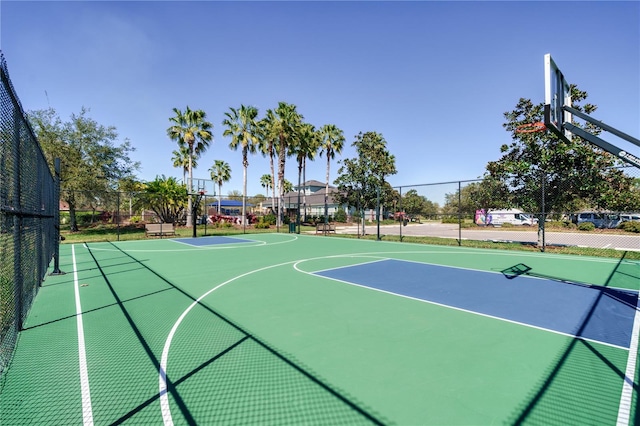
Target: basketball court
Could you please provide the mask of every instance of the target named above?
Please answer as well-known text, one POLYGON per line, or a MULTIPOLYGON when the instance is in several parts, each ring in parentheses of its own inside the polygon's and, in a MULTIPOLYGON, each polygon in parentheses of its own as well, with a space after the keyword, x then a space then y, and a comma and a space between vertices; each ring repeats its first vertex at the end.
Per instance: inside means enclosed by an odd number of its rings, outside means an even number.
POLYGON ((286 234, 246 234, 242 238, 228 237, 61 245, 61 269, 67 274, 48 277, 35 301, 4 384, 0 410, 4 424, 121 424, 237 424, 241 423, 418 424, 487 424, 502 423, 561 424, 634 424, 637 398, 625 380, 634 380, 638 340, 637 306, 640 264, 636 261, 493 251, 286 234))
MULTIPOLYGON (((0 417, 3 424, 434 424, 465 424, 626 425, 639 423, 637 399, 640 261, 628 259, 622 250, 618 259, 450 247, 276 233, 221 237, 184 238, 60 245, 58 261, 48 273, 20 330, 15 352, 1 379, 0 417)), ((549 130, 568 141, 574 134, 638 168, 638 157, 575 125, 575 116, 638 147, 638 140, 571 107, 570 87, 550 55, 545 56, 545 122, 526 123, 515 131, 527 134, 549 130)), ((194 203, 201 201, 206 191, 200 189, 194 203)))

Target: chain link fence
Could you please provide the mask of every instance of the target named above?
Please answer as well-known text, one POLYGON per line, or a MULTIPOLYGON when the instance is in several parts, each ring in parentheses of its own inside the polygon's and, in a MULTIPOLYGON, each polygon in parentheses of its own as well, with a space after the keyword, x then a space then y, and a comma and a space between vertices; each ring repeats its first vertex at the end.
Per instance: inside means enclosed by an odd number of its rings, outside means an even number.
POLYGON ((15 348, 18 333, 37 293, 57 246, 57 233, 56 224, 58 209, 55 182, 46 160, 24 113, 9 77, 6 62, 0 52, 0 262, 0 376, 5 371, 15 348))
MULTIPOLYGON (((526 197, 512 198, 511 202, 499 202, 483 180, 464 181, 396 187, 397 194, 392 204, 381 207, 385 226, 381 233, 404 236, 431 237, 457 240, 457 245, 464 246, 468 240, 515 243, 534 246, 543 251, 550 247, 563 246, 640 251, 640 170, 632 167, 618 169, 627 183, 626 187, 619 188, 604 182, 590 201, 571 196, 575 189, 575 184, 571 182, 554 182, 547 176, 543 176, 518 189, 520 194, 527 193, 526 197), (525 206, 517 203, 517 198, 528 200, 525 206), (562 203, 557 202, 558 197, 567 198, 562 203), (398 222, 394 227, 388 220, 398 222), (563 204, 563 208, 553 207, 563 204)), ((365 214, 367 221, 374 222, 374 210, 369 210, 365 214)))

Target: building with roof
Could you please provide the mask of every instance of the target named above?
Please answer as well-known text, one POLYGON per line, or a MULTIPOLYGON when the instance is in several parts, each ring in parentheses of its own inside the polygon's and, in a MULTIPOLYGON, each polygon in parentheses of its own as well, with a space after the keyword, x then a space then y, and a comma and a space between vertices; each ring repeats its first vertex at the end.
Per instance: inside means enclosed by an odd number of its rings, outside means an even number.
MULTIPOLYGON (((335 195, 338 191, 336 187, 329 185, 327 193, 326 184, 315 180, 310 180, 300 184, 300 196, 299 198, 301 217, 314 217, 324 216, 325 212, 325 194, 327 194, 327 199, 328 215, 333 216, 339 210, 346 211, 344 206, 339 205, 335 199, 335 195)), ((284 204, 285 214, 292 218, 296 216, 298 205, 298 186, 296 185, 293 191, 284 194, 284 204)), ((260 208, 265 214, 271 212, 272 198, 267 198, 261 203, 260 208)), ((274 204, 277 209, 277 198, 274 204)))

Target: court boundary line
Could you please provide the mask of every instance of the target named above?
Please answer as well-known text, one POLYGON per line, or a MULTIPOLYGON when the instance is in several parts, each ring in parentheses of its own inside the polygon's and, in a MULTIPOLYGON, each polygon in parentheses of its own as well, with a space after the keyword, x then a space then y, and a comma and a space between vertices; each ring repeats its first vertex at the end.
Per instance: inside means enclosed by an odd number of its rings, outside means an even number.
MULTIPOLYGON (((501 249, 487 248, 478 248, 459 246, 444 246, 432 244, 406 243, 408 242, 363 239, 333 237, 337 240, 350 241, 360 241, 374 243, 392 244, 405 246, 410 245, 420 245, 431 248, 446 249, 451 250, 442 254, 449 254, 453 253, 457 250, 467 250, 467 253, 483 253, 490 252, 502 256, 513 256, 514 254, 519 256, 540 258, 541 257, 547 258, 564 259, 569 258, 576 260, 604 263, 617 263, 621 260, 617 258, 611 258, 591 256, 583 256, 568 254, 561 254, 520 251, 513 251, 501 249)), ((640 261, 630 260, 626 260, 631 264, 640 264, 640 261)), ((303 235, 307 238, 318 238, 314 235, 303 235)), ((366 234, 370 236, 375 234, 366 234)))
MULTIPOLYGON (((500 275, 504 275, 502 271, 477 269, 454 265, 448 265, 408 259, 399 259, 394 257, 382 256, 377 255, 387 254, 449 254, 446 252, 407 251, 388 251, 386 252, 360 253, 356 253, 344 255, 330 255, 325 258, 346 257, 379 257, 379 260, 396 260, 406 262, 464 270, 474 272, 480 272, 500 275)), ((595 284, 582 282, 561 278, 555 278, 526 274, 522 274, 522 278, 547 280, 597 289, 600 288, 618 290, 637 294, 640 298, 640 290, 626 288, 614 286, 608 286, 600 284, 595 284)), ((345 267, 345 266, 325 269, 312 272, 312 274, 333 270, 345 267)), ((475 252, 467 252, 459 254, 467 254, 471 255, 482 254, 475 252)), ((364 264, 376 262, 375 261, 361 263, 364 264)), ((357 265, 348 265, 352 267, 357 265)))
MULTIPOLYGON (((267 245, 266 241, 249 240, 245 239, 244 241, 233 242, 218 244, 202 245, 204 246, 192 245, 181 240, 194 239, 187 237, 186 238, 182 238, 166 239, 169 241, 176 243, 181 244, 199 249, 204 249, 211 248, 208 246, 218 246, 221 248, 226 248, 229 246, 233 247, 234 244, 239 244, 258 243, 254 246, 258 246, 267 245)), ((215 238, 220 237, 232 239, 236 239, 240 240, 241 239, 234 236, 225 236, 211 235, 209 236, 201 236, 196 238, 196 240, 201 240, 204 238, 215 238)))
POLYGON ((400 294, 363 285, 335 278, 314 274, 316 273, 307 272, 297 268, 298 263, 306 262, 308 260, 301 260, 294 263, 294 268, 299 272, 334 281, 349 285, 360 287, 366 289, 416 301, 438 306, 497 320, 534 329, 576 339, 590 342, 627 351, 630 349, 621 346, 609 343, 587 338, 534 325, 520 322, 479 312, 453 306, 441 303, 400 294))
MULTIPOLYGON (((245 276, 268 269, 293 263, 296 260, 274 265, 269 265, 234 277, 216 286, 197 298, 189 294, 125 251, 110 242, 116 250, 139 262, 149 271, 191 300, 192 302, 179 318, 184 318, 194 306, 200 305, 247 336, 277 357, 356 412, 374 424, 379 425, 385 424, 374 415, 370 413, 355 402, 351 401, 348 397, 341 394, 339 390, 335 389, 286 356, 282 354, 268 344, 245 329, 201 302, 202 299, 220 287, 245 276)), ((162 418, 165 425, 173 425, 168 398, 169 391, 176 391, 175 384, 168 380, 166 371, 168 356, 171 341, 168 336, 162 351, 162 357, 156 365, 158 369, 158 380, 159 392, 155 394, 160 401, 162 418)), ((180 324, 177 320, 172 329, 174 334, 180 324)), ((194 419, 187 417, 187 423, 194 424, 194 419)), ((108 280, 103 273, 106 283, 110 285, 108 280)), ((102 270, 95 257, 97 267, 102 270)), ((174 399, 178 400, 180 406, 180 399, 174 395, 174 399)), ((125 316, 128 316, 125 309, 125 316)))
POLYGON ((83 419, 84 426, 91 426, 94 424, 88 372, 86 356, 86 349, 83 322, 83 317, 80 296, 78 274, 75 251, 75 243, 72 247, 72 257, 74 281, 74 290, 76 313, 76 320, 78 339, 79 369, 80 375, 81 392, 83 419))
MULTIPOLYGON (((283 241, 270 242, 262 241, 255 241, 259 244, 251 245, 236 244, 224 245, 213 245, 205 247, 195 247, 183 249, 127 249, 127 252, 134 253, 146 253, 179 252, 210 250, 235 249, 249 247, 251 248, 276 245, 290 243, 297 240, 299 236, 294 236, 293 238, 283 241)), ((122 251, 122 250, 111 248, 92 247, 92 250, 97 251, 122 251)), ((128 240, 126 241, 114 241, 119 244, 125 243, 137 243, 141 241, 148 241, 146 240, 128 240)), ((100 242, 94 242, 94 244, 102 244, 100 243, 110 244, 115 243, 112 241, 104 241, 100 242)), ((174 239, 158 239, 157 241, 171 241, 174 239)), ((247 234, 250 235, 264 235, 262 234, 247 234)), ((263 234, 266 235, 275 235, 273 234, 263 234)), ((282 235, 280 234, 274 234, 277 235, 282 235)), ((281 234, 284 235, 289 235, 287 234, 281 234)))
POLYGON ((633 390, 635 383, 635 376, 640 329, 640 297, 638 299, 634 320, 630 346, 625 373, 619 406, 618 415, 616 425, 621 426, 625 426, 629 425, 633 395, 633 390))

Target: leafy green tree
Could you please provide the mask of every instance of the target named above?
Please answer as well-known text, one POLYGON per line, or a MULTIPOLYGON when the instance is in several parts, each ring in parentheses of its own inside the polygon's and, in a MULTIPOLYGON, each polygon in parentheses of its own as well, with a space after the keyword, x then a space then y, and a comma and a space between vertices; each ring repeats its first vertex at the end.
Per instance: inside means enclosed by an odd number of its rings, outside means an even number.
POLYGON ((324 211, 325 223, 328 219, 328 197, 330 174, 330 170, 331 160, 335 159, 335 154, 341 154, 345 139, 342 130, 332 124, 326 124, 319 130, 320 140, 320 156, 325 155, 327 160, 326 177, 326 182, 324 198, 324 211))
POLYGON ((284 200, 285 163, 289 147, 295 144, 303 118, 303 116, 297 112, 297 106, 283 102, 279 102, 278 107, 274 110, 267 110, 266 117, 264 121, 265 128, 264 133, 266 137, 277 141, 276 149, 278 158, 278 186, 279 190, 278 207, 278 227, 282 224, 282 218, 284 200))
MULTIPOLYGON (((504 114, 506 121, 502 126, 512 135, 512 143, 501 146, 502 158, 488 163, 486 177, 505 183, 509 190, 509 199, 500 201, 534 214, 539 218, 538 246, 543 248, 543 238, 545 218, 548 212, 572 212, 578 207, 587 204, 594 208, 616 210, 625 210, 637 208, 629 197, 633 184, 633 179, 626 175, 620 167, 621 163, 618 159, 576 136, 571 141, 567 141, 550 132, 517 133, 519 126, 543 120, 543 104, 533 104, 530 99, 521 98, 513 110, 504 114)), ((572 107, 589 114, 597 110, 596 106, 585 102, 587 93, 578 89, 576 85, 571 85, 572 107)), ((588 122, 586 129, 593 134, 598 134, 600 130, 588 122)))
POLYGON ((83 107, 79 114, 72 114, 69 122, 63 122, 53 108, 30 112, 29 118, 51 168, 55 158, 61 158, 61 199, 69 205, 71 231, 77 231, 76 209, 80 206, 88 206, 95 208, 106 205, 114 196, 120 180, 133 177, 134 173, 139 167, 139 163, 132 161, 129 156, 134 150, 128 139, 118 144, 118 134, 114 126, 105 126, 88 117, 89 110, 83 107))
POLYGON ((248 153, 255 153, 258 146, 259 131, 257 118, 258 112, 257 108, 250 106, 241 105, 239 109, 230 108, 230 111, 225 113, 225 118, 222 123, 226 128, 222 136, 230 136, 231 140, 229 147, 233 150, 237 150, 239 146, 242 150, 243 178, 243 192, 242 219, 244 224, 246 220, 247 170, 249 164, 248 157, 248 153))
POLYGON ((419 195, 416 189, 412 189, 403 194, 402 200, 402 207, 405 212, 410 215, 421 215, 426 209, 427 201, 426 197, 419 195))
POLYGON ((163 175, 150 182, 145 183, 145 191, 140 194, 139 201, 139 207, 154 211, 162 223, 177 223, 181 221, 185 208, 188 204, 188 194, 186 184, 181 184, 173 177, 168 178, 163 175))
POLYGON ((338 188, 337 199, 339 203, 354 207, 360 211, 364 209, 375 209, 377 204, 379 190, 381 199, 392 198, 392 194, 387 193, 390 187, 386 183, 385 178, 396 173, 395 157, 388 152, 386 145, 386 141, 381 134, 374 132, 360 132, 352 144, 357 153, 355 158, 341 160, 341 166, 338 172, 339 176, 335 181, 338 188))
POLYGON ((222 213, 221 212, 221 205, 222 193, 221 188, 223 183, 228 182, 231 178, 231 169, 228 163, 222 160, 215 160, 213 166, 209 169, 211 178, 214 181, 218 184, 218 214, 222 213))
POLYGON ((118 184, 118 190, 127 198, 129 207, 129 219, 133 214, 133 206, 138 204, 139 194, 145 189, 145 184, 133 178, 128 177, 120 180, 118 184))
POLYGON ((254 204, 252 205, 256 206, 265 201, 266 199, 265 195, 261 194, 257 194, 253 196, 248 198, 249 203, 254 204))
MULTIPOLYGON (((179 149, 187 145, 189 149, 189 164, 188 168, 189 174, 189 179, 188 186, 189 192, 193 191, 192 185, 193 175, 193 159, 199 157, 213 140, 213 136, 211 132, 214 125, 206 120, 206 113, 201 110, 191 110, 188 105, 183 113, 177 108, 172 108, 175 116, 169 118, 171 125, 167 130, 168 137, 173 141, 177 142, 179 149)), ((192 207, 191 195, 188 199, 187 220, 188 226, 192 225, 191 215, 192 207)))
POLYGON ((230 200, 234 200, 239 201, 243 199, 243 195, 240 191, 236 190, 232 190, 228 192, 228 195, 227 195, 230 200))

